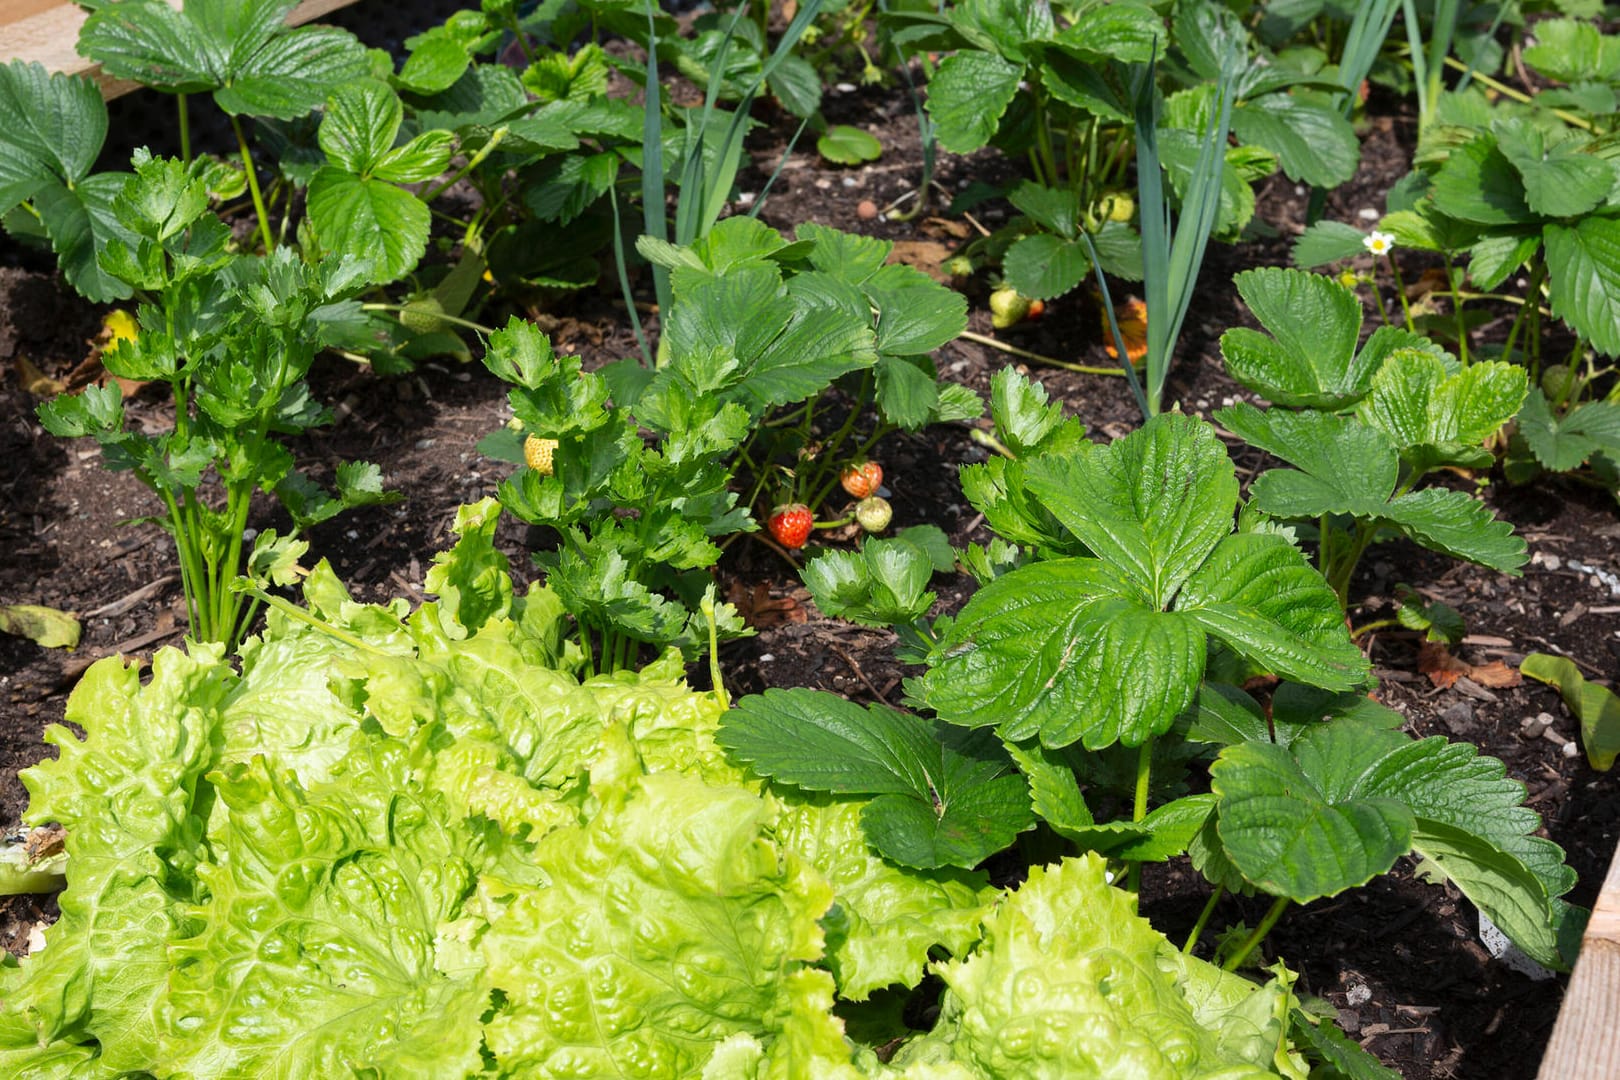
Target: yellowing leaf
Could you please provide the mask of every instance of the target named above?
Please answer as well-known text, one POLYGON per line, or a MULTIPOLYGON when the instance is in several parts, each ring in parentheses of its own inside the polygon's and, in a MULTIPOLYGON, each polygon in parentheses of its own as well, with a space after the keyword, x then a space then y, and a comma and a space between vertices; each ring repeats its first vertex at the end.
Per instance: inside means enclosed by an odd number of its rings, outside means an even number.
POLYGON ((72 649, 78 645, 81 631, 80 623, 72 616, 56 609, 37 605, 20 604, 16 605, 0 605, 0 631, 28 638, 43 647, 72 649))

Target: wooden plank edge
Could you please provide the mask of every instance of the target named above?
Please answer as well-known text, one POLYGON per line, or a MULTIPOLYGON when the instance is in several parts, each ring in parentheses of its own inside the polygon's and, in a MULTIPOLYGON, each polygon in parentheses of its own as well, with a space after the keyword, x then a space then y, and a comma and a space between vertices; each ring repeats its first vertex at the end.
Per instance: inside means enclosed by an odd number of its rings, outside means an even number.
POLYGON ((1611 1080, 1620 1074, 1620 849, 1612 860, 1583 938, 1581 949, 1536 1080, 1611 1080))
MULTIPOLYGON (((19 19, 0 22, 0 64, 16 59, 44 64, 48 71, 87 75, 96 82, 104 98, 108 100, 140 88, 140 84, 108 77, 98 65, 76 53, 76 43, 88 13, 73 3, 61 3, 56 6, 19 19)), ((288 17, 287 25, 296 26, 313 21, 359 0, 303 0, 288 17)))

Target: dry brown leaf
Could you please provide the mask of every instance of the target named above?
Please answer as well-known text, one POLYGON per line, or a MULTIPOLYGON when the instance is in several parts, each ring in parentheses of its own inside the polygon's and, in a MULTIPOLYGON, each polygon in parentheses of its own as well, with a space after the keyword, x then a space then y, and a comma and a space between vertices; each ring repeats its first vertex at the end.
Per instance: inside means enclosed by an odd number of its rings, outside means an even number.
POLYGON ((1507 666, 1500 659, 1477 667, 1452 655, 1444 643, 1425 641, 1419 647, 1418 668, 1437 688, 1452 688, 1461 677, 1467 677, 1480 686, 1492 688, 1504 688, 1522 684, 1522 675, 1515 669, 1507 666))
POLYGON ((958 240, 968 239, 972 234, 972 230, 965 222, 938 217, 929 217, 922 220, 921 229, 925 235, 934 236, 948 236, 958 240))
POLYGON ((37 862, 63 851, 67 834, 65 828, 59 824, 53 823, 32 829, 27 835, 24 842, 24 854, 29 863, 37 862))
POLYGON ((792 596, 777 598, 771 596, 770 587, 764 583, 758 583, 751 588, 739 581, 733 581, 727 589, 727 599, 736 609, 745 622, 759 630, 787 623, 803 623, 808 621, 808 614, 796 598, 792 596))
POLYGON ((895 242, 888 261, 914 267, 940 283, 949 283, 950 277, 941 268, 941 264, 952 256, 952 249, 945 244, 934 241, 903 240, 895 242))
POLYGON ((31 395, 43 397, 57 395, 67 388, 63 382, 46 376, 41 370, 25 357, 19 356, 15 358, 14 365, 23 388, 31 395))

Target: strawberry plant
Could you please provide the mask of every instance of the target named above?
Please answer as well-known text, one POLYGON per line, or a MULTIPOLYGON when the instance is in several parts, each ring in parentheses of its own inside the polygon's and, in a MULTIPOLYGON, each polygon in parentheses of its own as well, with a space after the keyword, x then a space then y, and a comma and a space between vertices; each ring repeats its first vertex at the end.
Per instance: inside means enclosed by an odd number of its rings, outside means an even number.
POLYGON ((1345 604, 1356 562, 1381 535, 1400 535, 1428 548, 1514 574, 1527 558, 1524 542, 1469 494, 1440 488, 1414 489, 1427 474, 1444 467, 1482 468, 1494 459, 1481 445, 1515 416, 1527 390, 1524 369, 1502 362, 1475 363, 1464 368, 1437 346, 1403 330, 1381 326, 1358 348, 1362 308, 1354 295, 1331 278, 1278 268, 1247 271, 1237 276, 1237 287, 1266 332, 1235 327, 1222 335, 1221 348, 1229 372, 1242 384, 1284 407, 1262 411, 1245 402, 1219 411, 1216 419, 1245 440, 1295 467, 1268 471, 1250 485, 1252 506, 1269 516, 1319 521, 1319 566, 1345 604))
POLYGON ((154 158, 139 152, 135 169, 112 204, 134 241, 108 240, 100 261, 105 273, 154 299, 140 308, 139 333, 103 353, 102 364, 116 378, 167 384, 174 406, 173 428, 151 435, 127 420, 118 382, 58 397, 38 407, 41 423, 55 436, 96 438, 108 469, 129 470, 160 497, 164 510, 157 520, 176 542, 192 639, 234 646, 247 633, 258 607, 230 587, 243 567, 244 543, 254 491, 273 492, 293 519, 293 535, 282 537, 267 529, 256 541, 249 561, 264 566, 280 563, 297 533, 350 507, 392 501, 375 466, 353 461, 337 466, 335 496, 298 471, 279 438, 329 421, 303 381, 329 325, 353 308, 348 298, 367 283, 366 265, 347 258, 306 266, 286 251, 264 259, 229 255, 225 225, 207 211, 206 164, 154 158), (223 492, 223 502, 205 495, 210 472, 223 492))

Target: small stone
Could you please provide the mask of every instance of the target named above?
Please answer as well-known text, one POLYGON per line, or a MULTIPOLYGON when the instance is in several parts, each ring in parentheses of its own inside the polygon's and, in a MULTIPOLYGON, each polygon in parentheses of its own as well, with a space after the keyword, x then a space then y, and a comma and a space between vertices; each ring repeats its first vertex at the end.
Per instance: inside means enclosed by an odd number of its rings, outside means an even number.
POLYGON ((774 654, 766 652, 768 653, 761 654, 758 659, 761 663, 771 662, 775 660, 774 654))
POLYGON ((415 449, 420 450, 424 450, 432 447, 435 443, 437 439, 429 437, 416 440, 415 445, 415 449))
POLYGON ((819 189, 828 189, 832 186, 831 181, 826 178, 818 178, 815 182, 815 186, 819 189))
POLYGON ((757 197, 756 193, 745 191, 739 193, 736 200, 739 205, 747 206, 752 204, 757 197))
POLYGON ((859 218, 863 220, 871 220, 877 217, 878 213, 878 208, 873 200, 867 199, 859 202, 856 211, 859 218))
POLYGON ((1557 555, 1543 553, 1541 561, 1543 566, 1550 571, 1556 571, 1562 566, 1562 559, 1557 555))
POLYGON ((1564 744, 1562 749, 1562 753, 1565 758, 1572 759, 1578 756, 1580 752, 1578 745, 1573 740, 1564 744))
POLYGON ((1449 706, 1440 713, 1439 719, 1455 731, 1460 731, 1471 725, 1474 719, 1474 711, 1471 705, 1465 701, 1458 701, 1449 706))
POLYGON ((855 177, 849 176, 841 177, 841 184, 846 188, 854 188, 859 186, 859 182, 855 177))
POLYGON ((1352 1007, 1357 1007, 1371 1000, 1372 992, 1370 988, 1364 984, 1356 983, 1350 986, 1346 993, 1346 1003, 1352 1007))
POLYGON ((1381 216, 1377 210, 1372 208, 1363 208, 1357 212, 1359 218, 1366 221, 1378 221, 1381 216))
POLYGON ((840 93, 852 93, 856 91, 857 87, 853 83, 845 82, 840 82, 835 85, 835 89, 840 93))

